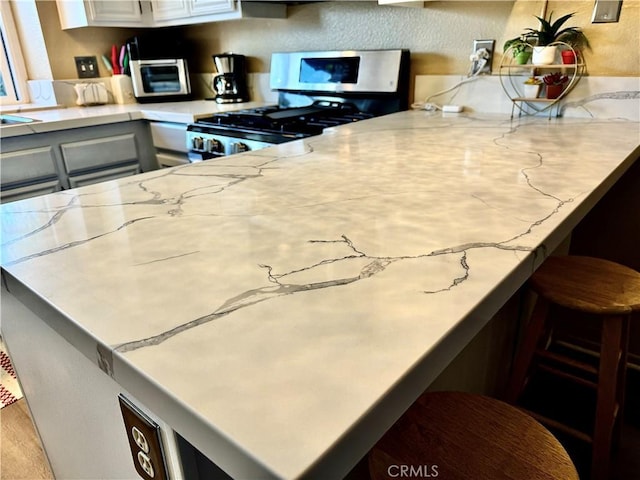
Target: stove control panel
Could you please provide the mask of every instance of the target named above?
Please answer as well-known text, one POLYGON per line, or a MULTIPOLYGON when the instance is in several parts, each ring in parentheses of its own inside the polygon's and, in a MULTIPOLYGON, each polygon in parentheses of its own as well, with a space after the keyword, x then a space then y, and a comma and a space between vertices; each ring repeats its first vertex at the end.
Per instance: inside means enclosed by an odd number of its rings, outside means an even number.
POLYGON ((205 138, 204 141, 204 145, 203 147, 205 151, 212 153, 217 153, 224 152, 224 148, 220 141, 217 140, 213 138, 205 138))
POLYGON ((250 151, 257 150, 273 145, 274 144, 251 139, 239 138, 200 131, 192 131, 188 130, 186 145, 191 161, 198 161, 250 151))
POLYGON ((209 138, 201 136, 193 136, 188 143, 188 149, 192 150, 210 153, 224 153, 224 147, 221 142, 213 138, 209 138))
POLYGON ((238 141, 231 143, 231 147, 232 153, 240 153, 248 151, 252 150, 251 149, 246 143, 238 141))

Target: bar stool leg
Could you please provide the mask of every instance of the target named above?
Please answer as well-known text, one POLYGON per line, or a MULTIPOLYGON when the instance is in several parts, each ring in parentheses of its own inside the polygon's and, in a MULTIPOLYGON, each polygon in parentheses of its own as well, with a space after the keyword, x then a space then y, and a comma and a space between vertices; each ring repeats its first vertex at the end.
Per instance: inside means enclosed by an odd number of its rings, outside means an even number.
POLYGON ((624 421, 624 412, 626 393, 627 370, 631 320, 632 316, 623 317, 622 332, 621 357, 617 380, 617 391, 616 396, 619 406, 618 408, 617 421, 614 427, 614 436, 613 440, 614 444, 614 449, 618 448, 621 442, 622 436, 622 428, 624 421))
POLYGON ((591 480, 605 480, 609 478, 610 462, 616 404, 616 395, 619 391, 616 384, 620 371, 625 366, 620 364, 622 360, 622 337, 624 320, 624 316, 610 316, 603 322, 597 395, 596 416, 593 436, 591 480))
POLYGON ((538 345, 541 340, 550 306, 550 302, 540 296, 537 300, 529 323, 526 327, 522 343, 514 360, 506 392, 506 400, 508 403, 515 404, 524 388, 528 372, 538 345))

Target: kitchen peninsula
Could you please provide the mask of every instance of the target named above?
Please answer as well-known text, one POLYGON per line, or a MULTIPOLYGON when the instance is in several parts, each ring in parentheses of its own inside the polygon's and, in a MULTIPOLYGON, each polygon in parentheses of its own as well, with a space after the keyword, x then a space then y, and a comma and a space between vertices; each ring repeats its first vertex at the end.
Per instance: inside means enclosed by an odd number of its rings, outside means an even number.
POLYGON ((179 479, 183 474, 173 431, 234 478, 342 478, 384 432, 459 353, 640 156, 640 124, 623 120, 521 118, 407 111, 326 130, 322 135, 244 154, 154 172, 0 206, 2 207, 3 332, 56 477, 132 478, 136 476, 118 406, 118 393, 123 393, 157 421, 163 429, 169 470, 179 479))

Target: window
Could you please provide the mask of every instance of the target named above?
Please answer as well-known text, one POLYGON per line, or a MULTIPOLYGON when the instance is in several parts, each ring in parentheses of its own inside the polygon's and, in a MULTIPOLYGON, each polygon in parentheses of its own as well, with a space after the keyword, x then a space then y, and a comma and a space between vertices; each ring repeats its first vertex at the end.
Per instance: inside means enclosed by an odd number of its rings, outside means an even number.
POLYGON ((29 101, 26 86, 26 72, 16 29, 9 1, 0 0, 0 30, 2 47, 0 51, 0 104, 4 105, 9 104, 25 103, 29 101))

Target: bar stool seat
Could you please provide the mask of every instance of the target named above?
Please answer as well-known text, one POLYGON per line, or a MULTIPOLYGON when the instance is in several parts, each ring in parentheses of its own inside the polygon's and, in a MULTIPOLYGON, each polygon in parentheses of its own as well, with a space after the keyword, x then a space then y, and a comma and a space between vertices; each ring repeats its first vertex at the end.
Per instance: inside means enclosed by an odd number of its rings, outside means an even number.
POLYGON ((513 405, 518 403, 525 388, 536 372, 542 370, 562 379, 593 389, 596 393, 593 432, 584 432, 567 425, 560 419, 549 418, 534 412, 528 412, 545 425, 591 443, 591 479, 609 479, 612 444, 621 435, 630 322, 631 314, 640 311, 640 273, 617 263, 598 258, 577 256, 553 256, 548 258, 530 278, 530 287, 539 295, 531 318, 526 328, 521 345, 514 361, 507 389, 506 400, 513 405), (550 349, 554 339, 554 328, 563 320, 549 314, 552 305, 557 305, 583 316, 583 320, 596 319, 600 324, 599 360, 596 365, 550 349))
POLYGON ((372 480, 399 478, 441 478, 449 480, 487 479, 496 480, 558 480, 577 480, 578 476, 575 468, 564 448, 548 430, 530 416, 502 401, 480 395, 458 392, 429 392, 422 395, 390 429, 368 454, 369 470, 372 480))

